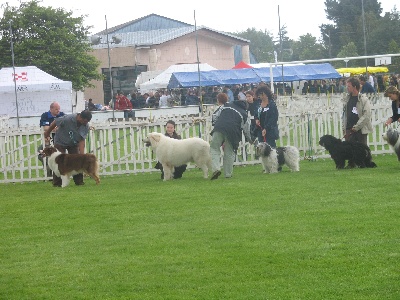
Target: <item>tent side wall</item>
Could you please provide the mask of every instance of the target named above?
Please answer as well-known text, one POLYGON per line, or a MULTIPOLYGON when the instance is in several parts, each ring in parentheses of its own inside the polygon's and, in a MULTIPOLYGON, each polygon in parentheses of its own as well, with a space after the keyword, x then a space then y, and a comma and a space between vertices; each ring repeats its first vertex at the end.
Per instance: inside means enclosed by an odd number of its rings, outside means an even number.
POLYGON ((22 117, 39 116, 44 112, 48 111, 51 103, 55 101, 60 102, 61 110, 65 113, 70 113, 73 111, 72 98, 72 83, 69 81, 63 81, 49 74, 34 66, 23 67, 7 68, 0 69, 0 115, 6 115, 10 117, 22 117))
MULTIPOLYGON (((56 101, 60 104, 61 108, 64 113, 72 113, 72 92, 67 90, 55 90, 51 91, 23 92, 17 92, 18 106, 18 116, 20 117, 41 115, 43 112, 48 111, 51 103, 56 101)), ((7 115, 10 117, 17 117, 17 110, 15 93, 0 93, 0 115, 7 115)))

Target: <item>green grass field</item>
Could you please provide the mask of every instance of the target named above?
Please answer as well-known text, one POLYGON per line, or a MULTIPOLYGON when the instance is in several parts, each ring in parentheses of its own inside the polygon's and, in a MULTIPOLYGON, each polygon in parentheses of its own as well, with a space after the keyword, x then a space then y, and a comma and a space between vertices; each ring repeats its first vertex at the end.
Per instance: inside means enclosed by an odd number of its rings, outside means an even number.
POLYGON ((76 186, 72 183, 66 188, 53 188, 50 182, 1 185, 0 216, 0 299, 348 299, 400 299, 400 217, 399 184, 400 164, 394 155, 382 155, 373 157, 379 168, 371 169, 335 170, 333 160, 301 161, 301 172, 291 173, 286 166, 280 174, 262 174, 260 166, 235 167, 232 179, 204 180, 199 169, 188 170, 179 181, 161 182, 159 173, 104 177, 98 187, 91 178, 85 178, 86 186, 76 186))

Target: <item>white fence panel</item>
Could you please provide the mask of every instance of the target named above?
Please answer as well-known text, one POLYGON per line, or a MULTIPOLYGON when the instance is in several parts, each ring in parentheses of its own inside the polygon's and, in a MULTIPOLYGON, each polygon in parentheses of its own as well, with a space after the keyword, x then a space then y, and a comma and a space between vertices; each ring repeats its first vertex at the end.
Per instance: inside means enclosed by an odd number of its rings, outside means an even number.
MULTIPOLYGON (((176 128, 183 138, 194 137, 200 137, 209 142, 212 128, 211 121, 211 113, 215 110, 214 106, 206 105, 201 115, 190 114, 182 115, 175 115, 172 108, 170 116, 159 116, 141 117, 134 120, 113 122, 109 120, 97 122, 91 122, 92 129, 88 135, 86 151, 94 153, 99 159, 101 176, 124 174, 134 174, 157 171, 153 168, 156 159, 150 148, 145 146, 143 140, 151 131, 164 132, 165 123, 169 119, 173 119, 177 124, 176 128)), ((281 146, 290 145, 298 147, 302 154, 304 159, 312 159, 320 157, 330 157, 318 143, 319 137, 325 134, 330 134, 339 138, 343 136, 342 129, 342 106, 339 95, 314 95, 287 97, 278 97, 277 102, 280 115, 279 120, 280 140, 276 143, 281 146)), ((0 123, 4 125, 0 129, 0 183, 48 180, 44 166, 38 158, 38 149, 43 143, 43 134, 40 128, 34 126, 17 128, 9 128, 7 118, 1 118, 0 123)), ((369 135, 369 144, 373 154, 391 153, 391 149, 382 139, 382 134, 386 129, 383 124, 386 119, 392 114, 390 101, 379 94, 370 97, 372 105, 372 123, 375 129, 373 133, 369 135)), ((258 164, 259 160, 255 156, 254 147, 243 139, 238 150, 235 165, 258 164)), ((189 164, 189 169, 196 166, 189 164)))

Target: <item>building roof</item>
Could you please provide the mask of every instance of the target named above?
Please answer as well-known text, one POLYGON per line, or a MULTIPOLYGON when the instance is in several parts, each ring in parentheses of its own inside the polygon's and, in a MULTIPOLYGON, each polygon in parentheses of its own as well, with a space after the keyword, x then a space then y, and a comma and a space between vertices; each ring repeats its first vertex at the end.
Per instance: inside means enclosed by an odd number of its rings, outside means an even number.
MULTIPOLYGON (((110 43, 110 47, 124 47, 131 46, 140 47, 158 45, 195 32, 195 28, 199 32, 204 32, 208 31, 208 33, 223 35, 234 44, 247 44, 251 41, 227 33, 211 29, 204 26, 200 26, 196 28, 192 25, 164 17, 154 14, 149 15, 114 27, 108 29, 108 35, 111 42, 111 36, 117 35, 122 39, 121 43, 117 44, 110 43)), ((97 45, 93 45, 93 49, 98 49, 107 48, 107 44, 103 42, 97 45)), ((107 38, 105 29, 97 34, 105 42, 107 38)))
MULTIPOLYGON (((151 14, 122 24, 108 29, 108 34, 114 34, 130 32, 145 31, 150 31, 154 30, 175 28, 186 27, 194 26, 193 25, 174 20, 172 19, 155 14, 151 14)), ((106 35, 106 30, 101 31, 95 35, 106 35)))

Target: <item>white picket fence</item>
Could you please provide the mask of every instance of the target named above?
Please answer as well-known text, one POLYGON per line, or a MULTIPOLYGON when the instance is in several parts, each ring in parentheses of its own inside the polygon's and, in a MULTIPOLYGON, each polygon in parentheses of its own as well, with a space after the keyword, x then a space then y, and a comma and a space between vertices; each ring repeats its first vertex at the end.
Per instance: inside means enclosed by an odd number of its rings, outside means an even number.
MULTIPOLYGON (((216 107, 210 106, 205 106, 202 114, 197 115, 165 116, 117 122, 105 121, 96 123, 91 121, 92 128, 87 139, 86 151, 95 154, 99 159, 101 176, 120 174, 133 174, 157 171, 153 167, 155 163, 155 158, 150 148, 146 147, 143 142, 143 138, 151 131, 164 132, 165 121, 172 119, 177 123, 177 130, 183 138, 194 137, 200 137, 209 142, 210 137, 211 125, 211 114, 216 107)), ((304 159, 313 159, 330 157, 318 143, 319 137, 325 134, 330 134, 340 138, 343 134, 341 128, 342 105, 340 101, 340 95, 309 95, 293 97, 278 97, 277 103, 280 114, 279 119, 280 138, 277 145, 295 145, 301 152, 304 159)), ((35 126, 19 128, 6 128, 7 120, 0 118, 0 183, 41 181, 49 179, 46 174, 43 164, 39 161, 37 149, 43 144, 43 134, 40 128, 35 126)), ((391 153, 390 147, 380 138, 385 130, 383 123, 391 114, 391 102, 380 94, 369 97, 372 104, 372 120, 375 130, 369 137, 369 144, 373 154, 391 153)), ((259 160, 255 156, 254 147, 243 140, 238 150, 235 165, 258 164, 259 160)), ((189 168, 194 168, 194 165, 189 164, 189 168)))

